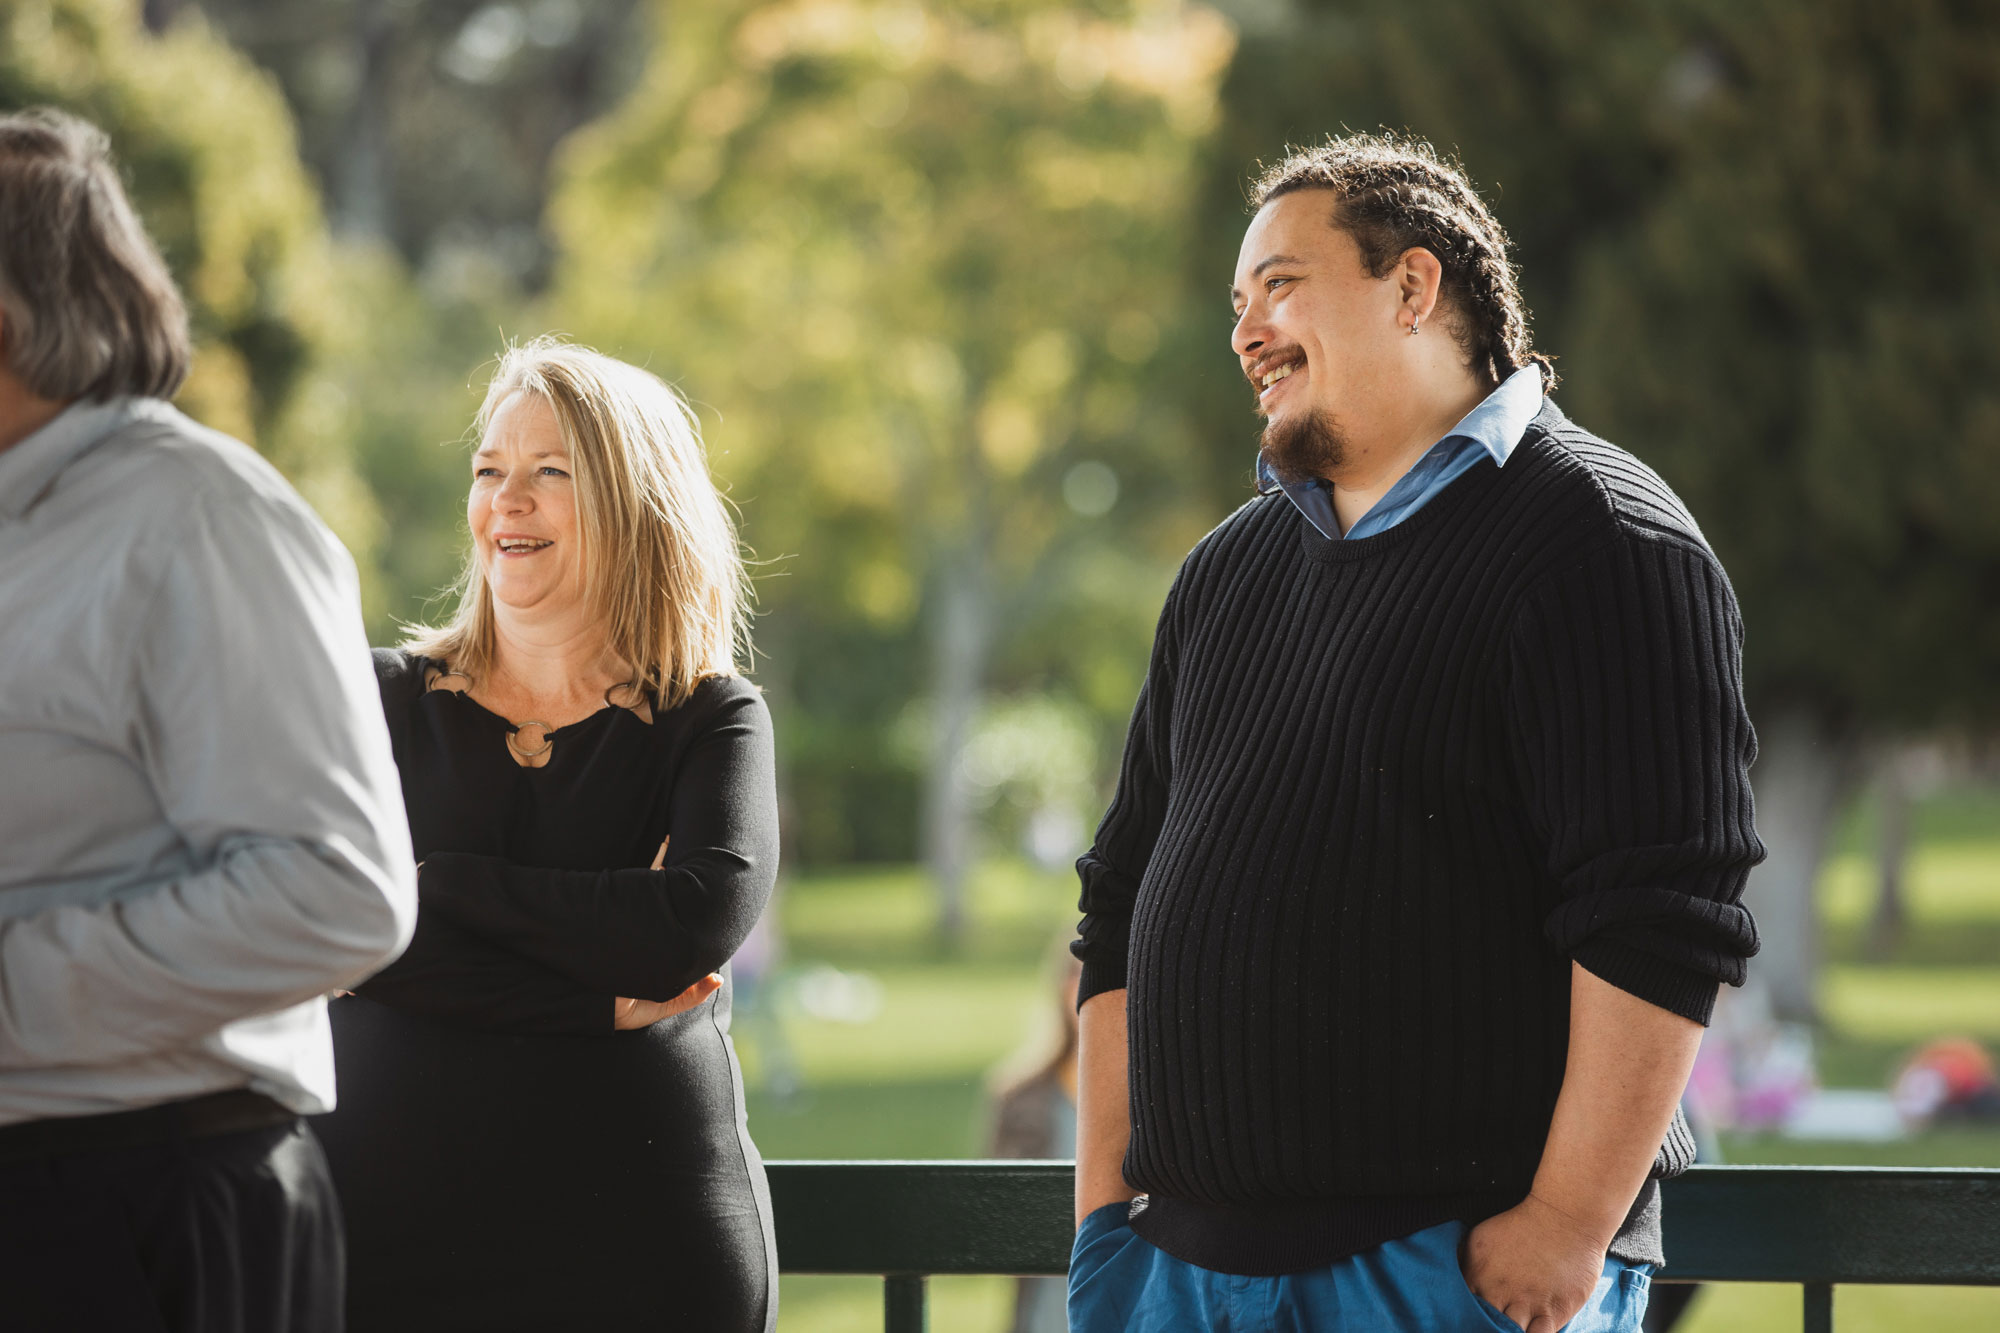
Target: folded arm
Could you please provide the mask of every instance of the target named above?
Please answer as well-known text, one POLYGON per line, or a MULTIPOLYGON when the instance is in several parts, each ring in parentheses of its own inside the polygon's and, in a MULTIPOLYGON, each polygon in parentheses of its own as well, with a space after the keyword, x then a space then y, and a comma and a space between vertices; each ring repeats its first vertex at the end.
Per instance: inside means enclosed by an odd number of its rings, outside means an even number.
POLYGON ((672 840, 663 867, 580 871, 520 866, 495 857, 457 853, 431 853, 420 872, 420 892, 425 909, 472 936, 506 949, 592 993, 660 1001, 672 999, 726 962, 747 936, 775 884, 777 854, 775 783, 768 716, 760 698, 747 689, 721 704, 687 751, 665 818, 672 840))
POLYGON ((355 994, 414 1015, 491 1031, 551 1034, 605 1034, 613 1029, 614 997, 609 991, 593 991, 510 950, 480 939, 433 912, 421 912, 410 944, 392 964, 355 988, 355 994))

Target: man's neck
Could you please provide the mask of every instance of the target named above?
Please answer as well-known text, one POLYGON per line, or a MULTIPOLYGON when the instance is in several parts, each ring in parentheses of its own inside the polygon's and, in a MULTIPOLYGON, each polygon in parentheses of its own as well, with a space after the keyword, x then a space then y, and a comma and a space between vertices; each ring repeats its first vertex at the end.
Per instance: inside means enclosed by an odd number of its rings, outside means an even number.
POLYGON ((0 368, 0 452, 4 452, 44 427, 65 409, 72 400, 47 399, 35 394, 5 368, 0 368))
POLYGON ((1484 384, 1467 372, 1437 386, 1435 391, 1413 396, 1381 421, 1379 429, 1370 436, 1348 435, 1346 460, 1336 475, 1330 477, 1333 507, 1343 535, 1370 511, 1427 451, 1492 392, 1495 386, 1484 384))

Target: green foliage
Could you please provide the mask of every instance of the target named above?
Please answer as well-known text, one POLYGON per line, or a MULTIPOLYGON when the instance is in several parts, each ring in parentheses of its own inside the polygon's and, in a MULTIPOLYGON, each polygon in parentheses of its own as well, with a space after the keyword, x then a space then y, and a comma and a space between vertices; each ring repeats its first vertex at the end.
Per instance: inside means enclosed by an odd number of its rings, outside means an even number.
POLYGON ((1694 506, 1732 570, 1752 632, 1751 677, 1764 691, 1872 721, 1920 726, 2000 718, 1993 690, 2000 666, 2000 352, 1989 332, 2000 318, 2000 16, 1992 7, 1925 2, 1886 8, 1846 0, 1806 5, 1696 6, 1715 80, 1664 136, 1675 161, 1673 186, 1640 218, 1581 257, 1574 324, 1577 408, 1643 445, 1694 506))
POLYGON ((193 4, 219 30, 278 79, 294 112, 302 158, 322 183, 336 234, 391 242, 419 273, 476 255, 532 289, 549 259, 537 229, 545 197, 550 153, 565 134, 615 105, 629 85, 642 47, 633 40, 640 0, 434 0, 397 3, 314 0, 174 0, 193 4))
POLYGON ((286 105, 268 80, 197 21, 184 21, 162 38, 145 35, 133 0, 0 0, 0 108, 54 105, 91 119, 109 133, 137 207, 187 298, 196 345, 195 368, 177 403, 192 416, 255 445, 277 462, 355 552, 366 578, 380 533, 379 516, 347 446, 347 395, 322 373, 325 353, 354 334, 314 192, 299 164, 286 105))
MULTIPOLYGON (((1166 575, 1198 528, 1182 480, 1192 442, 1174 405, 1160 348, 1182 321, 1187 297, 1177 281, 1195 147, 1213 112, 1213 77, 1229 53, 1228 31, 1210 12, 1169 4, 966 3, 934 5, 745 2, 666 7, 639 90, 617 114, 575 138, 549 216, 560 249, 553 323, 681 382, 706 415, 714 465, 744 507, 746 535, 767 560, 761 632, 796 805, 834 811, 860 775, 894 766, 888 724, 929 679, 917 630, 954 597, 977 601, 999 648, 992 683, 1004 690, 1061 688, 1101 709, 1106 732, 1121 732, 1137 673, 1101 661, 1140 662, 1166 575)), ((808 822, 792 828, 806 856, 908 854, 908 844, 838 842, 808 822)))
MULTIPOLYGON (((1205 254, 1218 271, 1244 225, 1239 182, 1253 160, 1345 127, 1406 129, 1460 153, 1512 235, 1543 348, 1561 354, 1566 410, 1656 466, 1688 501, 1736 582, 1748 628, 1747 677, 1760 708, 1781 701, 1881 726, 1991 723, 2000 668, 2000 397, 2000 352, 1987 332, 2000 318, 2000 108, 2000 11, 1946 0, 1882 7, 1851 0, 1685 0, 1641 8, 1526 0, 1443 0, 1417 13, 1392 0, 1309 5, 1291 22, 1247 27, 1225 89, 1226 125, 1217 142, 1205 254)), ((1224 428, 1241 410, 1212 393, 1193 399, 1200 418, 1224 428)))

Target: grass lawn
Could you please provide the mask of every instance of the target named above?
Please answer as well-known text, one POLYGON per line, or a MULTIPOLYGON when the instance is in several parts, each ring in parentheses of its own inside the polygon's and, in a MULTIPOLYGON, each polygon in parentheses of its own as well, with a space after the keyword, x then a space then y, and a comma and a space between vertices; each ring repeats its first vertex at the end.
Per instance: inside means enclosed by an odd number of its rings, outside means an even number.
MULTIPOLYGON (((769 1028, 744 1021, 737 1036, 752 1090, 751 1125, 760 1147, 771 1158, 939 1158, 983 1155, 989 1071, 1049 1021, 1047 963, 1054 938, 1074 924, 1074 878, 1001 861, 983 868, 972 886, 969 936, 961 950, 945 955, 932 938, 933 908, 920 872, 908 866, 849 871, 794 879, 780 902, 789 977, 826 965, 879 986, 879 1005, 815 1018, 793 999, 780 1005, 780 1024, 800 1086, 785 1098, 757 1088, 774 1065, 769 1028)), ((1821 882, 1828 966, 1823 991, 1828 1025, 1817 1050, 1823 1083, 1880 1088, 1912 1044, 1929 1036, 1968 1033, 2000 1048, 2000 790, 1946 792, 1920 809, 1910 877, 1910 927, 1899 951, 1885 964, 1862 962, 1860 942, 1871 904, 1871 846, 1862 820, 1847 828, 1821 882)), ((2000 1289, 1850 1288, 1839 1290, 1835 1305, 1842 1333, 1971 1333, 2000 1328, 2000 1289)), ((1892 1144, 1805 1143, 1769 1136, 1729 1136, 1723 1144, 1730 1161, 2000 1166, 2000 1130, 1956 1128, 1892 1144)), ((786 1277, 782 1293, 782 1333, 873 1333, 881 1327, 881 1287, 874 1279, 786 1277)), ((1681 1327, 1684 1333, 1764 1333, 1801 1327, 1799 1288, 1741 1284, 1706 1289, 1681 1327)), ((1010 1312, 1011 1282, 1000 1278, 947 1278, 932 1281, 932 1327, 943 1333, 1000 1333, 1010 1312)))

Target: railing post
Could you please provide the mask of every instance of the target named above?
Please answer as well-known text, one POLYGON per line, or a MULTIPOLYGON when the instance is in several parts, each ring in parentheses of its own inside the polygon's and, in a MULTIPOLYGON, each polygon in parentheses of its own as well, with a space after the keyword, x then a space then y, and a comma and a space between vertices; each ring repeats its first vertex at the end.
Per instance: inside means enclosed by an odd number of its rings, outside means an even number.
POLYGON ((891 1275, 884 1278, 884 1333, 928 1333, 926 1293, 927 1279, 921 1275, 891 1275))
POLYGON ((1808 1282, 1803 1285, 1803 1333, 1833 1333, 1833 1284, 1829 1282, 1808 1282))

